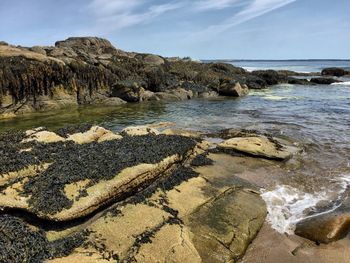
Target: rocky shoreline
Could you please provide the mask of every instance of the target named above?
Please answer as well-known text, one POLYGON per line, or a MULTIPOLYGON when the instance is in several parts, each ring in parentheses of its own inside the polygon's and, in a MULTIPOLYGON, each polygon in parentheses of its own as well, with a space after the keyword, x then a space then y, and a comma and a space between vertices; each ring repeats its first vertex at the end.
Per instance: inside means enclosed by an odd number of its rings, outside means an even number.
MULTIPOLYGON (((177 130, 170 127, 172 123, 162 123, 146 126, 127 127, 118 134, 101 127, 88 125, 71 126, 52 131, 42 128, 20 132, 4 133, 0 135, 0 246, 0 262, 202 262, 237 262, 242 258, 250 243, 254 240, 264 223, 267 211, 265 203, 260 196, 260 185, 239 176, 239 167, 243 165, 245 170, 260 166, 253 160, 267 160, 273 164, 285 162, 296 157, 301 150, 301 146, 287 140, 252 131, 231 129, 213 134, 177 130)), ((319 237, 337 232, 332 241, 342 238, 348 231, 347 220, 327 223, 320 229, 318 217, 309 227, 298 227, 298 234, 319 242, 329 242, 319 237)))
POLYGON ((119 134, 113 133, 101 127, 91 126, 70 127, 54 132, 41 128, 24 132, 2 134, 0 138, 1 150, 0 203, 1 243, 0 262, 40 262, 46 260, 56 262, 156 262, 235 262, 243 256, 245 251, 260 229, 266 217, 266 206, 259 194, 259 189, 252 184, 233 178, 229 169, 218 176, 210 171, 224 168, 218 161, 223 154, 229 158, 246 153, 264 158, 288 159, 286 152, 294 153, 289 147, 263 136, 245 133, 226 135, 239 142, 239 138, 251 147, 244 149, 229 140, 224 140, 218 145, 210 143, 197 134, 166 129, 167 124, 161 124, 162 130, 157 130, 156 126, 128 127, 119 134), (264 145, 253 148, 257 138, 264 140, 264 145), (226 173, 231 183, 219 183, 226 178, 223 173, 226 173), (230 148, 230 156, 225 153, 230 148))
POLYGON ((326 69, 321 73, 305 74, 288 71, 277 71, 269 70, 248 72, 244 69, 223 63, 202 63, 184 59, 165 58, 157 55, 126 52, 113 47, 108 40, 92 37, 70 38, 64 41, 57 41, 54 47, 49 47, 36 46, 28 48, 8 45, 5 41, 0 43, 0 118, 9 118, 26 113, 38 111, 47 111, 81 105, 103 105, 110 106, 147 101, 159 101, 185 100, 195 98, 211 98, 221 96, 227 96, 238 97, 246 95, 250 89, 260 89, 281 83, 299 84, 301 85, 330 84, 341 80, 331 78, 350 74, 342 69, 326 69), (310 75, 314 77, 309 80, 310 75))

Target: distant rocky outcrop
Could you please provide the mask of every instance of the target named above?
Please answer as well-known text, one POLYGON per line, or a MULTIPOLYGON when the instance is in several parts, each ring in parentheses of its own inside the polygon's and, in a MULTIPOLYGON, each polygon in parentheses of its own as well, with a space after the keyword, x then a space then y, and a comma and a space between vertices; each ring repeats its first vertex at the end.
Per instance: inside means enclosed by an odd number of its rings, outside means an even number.
POLYGON ((330 84, 342 82, 342 81, 332 78, 320 77, 316 78, 312 78, 310 81, 311 83, 323 85, 330 85, 330 84))
POLYGON ((326 68, 322 70, 321 74, 324 76, 334 76, 339 77, 350 74, 350 72, 342 68, 332 67, 334 68, 326 68))
POLYGON ((94 37, 73 37, 66 40, 56 42, 55 47, 45 46, 36 46, 28 48, 11 46, 4 42, 0 42, 0 118, 12 117, 19 114, 41 110, 48 110, 80 105, 118 105, 128 102, 137 102, 153 100, 180 100, 198 97, 208 98, 220 95, 237 97, 246 95, 249 89, 260 89, 268 86, 290 81, 291 73, 272 71, 257 71, 250 73, 241 68, 226 63, 202 63, 188 59, 169 59, 150 54, 142 54, 126 52, 116 48, 107 40, 94 37))

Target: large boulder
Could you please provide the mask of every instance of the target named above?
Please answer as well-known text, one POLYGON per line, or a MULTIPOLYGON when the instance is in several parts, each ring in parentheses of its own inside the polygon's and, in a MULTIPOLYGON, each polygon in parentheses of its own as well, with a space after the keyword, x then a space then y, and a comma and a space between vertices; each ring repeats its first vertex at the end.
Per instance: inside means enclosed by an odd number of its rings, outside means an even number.
POLYGON ((168 101, 177 101, 188 100, 193 98, 193 92, 190 90, 186 90, 182 88, 178 88, 165 92, 156 92, 155 95, 159 100, 168 101))
POLYGON ((114 84, 112 88, 112 96, 114 97, 118 97, 128 102, 138 102, 142 101, 143 94, 145 90, 142 86, 142 83, 131 81, 126 80, 124 81, 119 81, 114 84))
POLYGON ((106 53, 112 53, 116 51, 116 49, 108 40, 100 38, 94 37, 71 37, 67 39, 62 41, 57 41, 54 45, 58 48, 70 48, 74 50, 82 50, 88 53, 90 53, 100 55, 106 53))
POLYGON ((248 94, 249 92, 249 90, 247 86, 245 85, 242 86, 240 83, 236 82, 230 82, 222 84, 221 84, 218 91, 220 95, 236 97, 241 97, 248 94))
POLYGON ((32 51, 46 56, 47 54, 45 48, 41 46, 34 46, 29 49, 32 51))
POLYGON ((344 69, 342 68, 338 68, 334 67, 332 68, 326 68, 322 70, 321 74, 325 76, 333 76, 340 77, 345 75, 349 73, 344 69))
POLYGON ((282 75, 280 75, 277 71, 271 70, 259 70, 257 71, 253 71, 252 74, 258 77, 264 79, 262 80, 266 81, 267 85, 274 85, 278 84, 282 82, 285 82, 286 76, 282 75))
POLYGON ((340 207, 333 211, 319 215, 312 216, 298 223, 296 227, 295 233, 298 235, 317 242, 322 243, 329 243, 334 242, 341 239, 345 237, 349 234, 350 230, 350 191, 348 197, 340 207))
POLYGON ((151 65, 158 66, 162 65, 166 62, 165 61, 162 57, 152 54, 138 54, 134 57, 141 60, 146 63, 151 65))

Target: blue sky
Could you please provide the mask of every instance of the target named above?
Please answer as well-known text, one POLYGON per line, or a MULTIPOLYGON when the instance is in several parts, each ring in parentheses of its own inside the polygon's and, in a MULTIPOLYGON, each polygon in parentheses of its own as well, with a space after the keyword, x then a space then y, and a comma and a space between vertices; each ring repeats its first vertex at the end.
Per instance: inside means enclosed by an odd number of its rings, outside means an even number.
POLYGON ((182 0, 20 0, 0 0, 0 39, 10 43, 26 46, 39 45, 53 45, 56 40, 64 39, 70 36, 97 36, 108 38, 116 47, 130 51, 156 53, 165 56, 189 56, 202 59, 222 58, 243 59, 267 59, 334 58, 350 59, 350 0, 182 0))

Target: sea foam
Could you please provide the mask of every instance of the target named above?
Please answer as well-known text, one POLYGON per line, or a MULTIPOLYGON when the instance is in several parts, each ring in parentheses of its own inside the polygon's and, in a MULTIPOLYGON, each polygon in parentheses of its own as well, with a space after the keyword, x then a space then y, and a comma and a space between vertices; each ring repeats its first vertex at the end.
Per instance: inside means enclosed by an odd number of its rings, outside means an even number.
POLYGON ((303 192, 297 189, 287 185, 278 185, 273 191, 263 191, 261 195, 267 205, 268 214, 267 221, 271 224, 272 228, 281 233, 293 234, 297 223, 304 219, 331 212, 339 207, 344 194, 350 185, 350 174, 344 174, 337 178, 332 182, 338 186, 337 196, 336 200, 331 200, 330 193, 326 191, 317 192, 312 194, 303 192), (334 205, 326 211, 310 216, 307 215, 311 208, 315 208, 319 202, 323 202, 325 201, 329 202, 333 201, 334 205))
POLYGON ((333 83, 330 85, 335 86, 350 86, 350 81, 345 81, 347 82, 341 82, 333 83))

